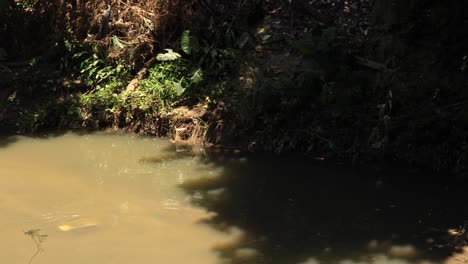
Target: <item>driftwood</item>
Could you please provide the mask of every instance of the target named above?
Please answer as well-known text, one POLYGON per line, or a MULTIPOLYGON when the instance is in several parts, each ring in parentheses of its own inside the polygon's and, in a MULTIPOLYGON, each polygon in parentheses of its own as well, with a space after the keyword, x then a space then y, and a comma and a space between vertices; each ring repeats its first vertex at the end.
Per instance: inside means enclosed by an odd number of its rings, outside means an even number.
POLYGON ((156 60, 156 58, 154 57, 145 63, 141 70, 136 74, 135 78, 131 80, 129 84, 127 85, 125 93, 126 94, 137 89, 140 80, 146 77, 147 74, 150 67, 151 68, 153 66, 156 60))

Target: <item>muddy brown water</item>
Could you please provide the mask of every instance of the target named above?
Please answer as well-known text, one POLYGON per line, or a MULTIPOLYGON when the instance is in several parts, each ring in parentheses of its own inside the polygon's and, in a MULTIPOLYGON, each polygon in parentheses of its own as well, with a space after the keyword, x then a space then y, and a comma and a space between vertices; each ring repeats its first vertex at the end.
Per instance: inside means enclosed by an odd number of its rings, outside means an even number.
POLYGON ((169 140, 159 139, 137 138, 126 135, 83 135, 68 134, 63 136, 40 139, 18 137, 16 142, 0 149, 0 263, 27 263, 35 248, 33 241, 22 232, 39 228, 41 233, 49 235, 42 245, 43 250, 32 263, 123 263, 218 263, 217 255, 212 249, 215 245, 232 239, 234 232, 219 232, 199 223, 203 219, 211 216, 205 209, 191 205, 192 198, 176 186, 189 178, 206 177, 214 172, 191 157, 165 162, 156 163, 142 162, 141 158, 171 155, 169 140))
POLYGON ((37 250, 34 240, 23 232, 39 229, 38 233, 48 237, 40 244, 41 250, 31 263, 60 264, 64 263, 115 264, 146 263, 191 264, 292 263, 296 264, 335 263, 343 264, 388 263, 464 263, 463 247, 449 248, 446 244, 454 241, 454 233, 460 244, 466 212, 460 209, 464 202, 463 196, 453 195, 452 187, 444 182, 436 182, 420 188, 421 179, 417 177, 410 181, 404 177, 385 178, 381 171, 363 172, 321 165, 309 158, 281 158, 264 155, 249 156, 214 153, 203 156, 179 154, 167 139, 155 139, 125 134, 103 133, 80 135, 70 133, 59 136, 29 137, 16 136, 3 139, 0 146, 0 263, 28 263, 37 250))

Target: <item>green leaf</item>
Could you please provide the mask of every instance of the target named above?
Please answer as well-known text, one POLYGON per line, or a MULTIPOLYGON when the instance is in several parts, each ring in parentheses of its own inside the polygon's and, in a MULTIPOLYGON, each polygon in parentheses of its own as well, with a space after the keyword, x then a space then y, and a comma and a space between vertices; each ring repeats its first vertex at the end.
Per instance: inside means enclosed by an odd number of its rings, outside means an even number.
POLYGON ((200 45, 197 37, 193 36, 191 36, 190 40, 192 49, 193 51, 198 52, 200 51, 200 45))
POLYGON ((181 38, 181 47, 182 51, 183 51, 187 54, 191 54, 192 49, 190 41, 190 31, 186 30, 184 31, 183 32, 181 38))
POLYGON ((175 82, 173 82, 173 84, 175 91, 177 95, 178 96, 179 96, 183 94, 185 90, 182 86, 181 83, 175 82))
POLYGON ((177 59, 181 57, 182 56, 178 53, 172 51, 174 50, 170 49, 164 49, 168 52, 166 53, 159 53, 156 58, 157 60, 162 61, 172 61, 177 59))
POLYGON ((192 74, 191 79, 191 80, 195 83, 201 82, 203 79, 203 72, 201 68, 199 68, 192 74))
POLYGON ((237 43, 236 43, 238 47, 242 49, 247 43, 249 40, 249 34, 246 32, 245 31, 237 41, 237 43))
POLYGON ((217 50, 216 49, 212 49, 210 52, 211 57, 214 59, 215 59, 218 54, 217 50))
POLYGON ((187 54, 189 55, 193 52, 191 51, 198 52, 199 52, 200 48, 200 45, 197 37, 190 35, 190 31, 186 30, 182 33, 181 40, 181 49, 187 54))
POLYGON ((116 36, 113 36, 112 39, 113 44, 114 48, 117 47, 121 48, 122 50, 124 47, 124 45, 120 42, 116 36))

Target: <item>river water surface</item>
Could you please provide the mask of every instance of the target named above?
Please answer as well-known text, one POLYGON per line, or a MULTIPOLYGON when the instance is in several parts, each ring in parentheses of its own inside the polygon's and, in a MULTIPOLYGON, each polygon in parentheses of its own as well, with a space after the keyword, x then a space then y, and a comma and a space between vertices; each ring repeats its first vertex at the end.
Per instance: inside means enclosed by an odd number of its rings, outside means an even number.
POLYGON ((218 263, 218 259, 212 248, 218 244, 229 241, 235 232, 220 232, 198 223, 211 215, 205 209, 191 206, 192 198, 176 186, 191 178, 216 176, 216 170, 200 163, 192 157, 182 158, 168 162, 148 162, 144 159, 167 157, 175 153, 169 152, 171 146, 168 140, 136 139, 131 136, 103 135, 68 135, 42 139, 19 138, 13 143, 0 149, 0 263, 28 263, 30 257, 35 251, 34 242, 22 232, 32 229, 40 229, 40 233, 49 235, 41 246, 44 250, 35 258, 34 263, 86 263, 90 264, 119 263, 198 263, 202 264, 218 263))
POLYGON ((287 263, 297 264, 336 263, 345 264, 368 263, 464 263, 463 247, 448 247, 447 243, 460 243, 466 213, 459 208, 465 203, 462 197, 454 196, 450 186, 439 182, 418 188, 422 180, 417 177, 410 181, 404 177, 395 177, 394 181, 387 180, 379 171, 361 173, 318 164, 310 158, 286 158, 213 154, 202 156, 189 155, 177 152, 167 139, 155 139, 125 134, 98 133, 87 135, 70 134, 42 137, 9 137, 0 142, 0 262, 11 264, 30 263, 64 264, 105 264, 162 263, 166 264, 287 263), (37 246, 30 235, 24 233, 31 230, 37 235, 48 235, 38 246, 42 248, 36 256, 37 246))

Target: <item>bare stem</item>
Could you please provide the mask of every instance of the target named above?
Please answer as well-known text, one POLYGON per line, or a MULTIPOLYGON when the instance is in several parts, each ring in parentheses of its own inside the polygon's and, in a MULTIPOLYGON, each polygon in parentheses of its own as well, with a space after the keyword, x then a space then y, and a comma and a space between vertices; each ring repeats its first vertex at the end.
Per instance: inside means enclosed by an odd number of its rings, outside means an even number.
POLYGON ((23 234, 30 236, 31 238, 34 242, 36 246, 36 252, 31 257, 28 263, 29 264, 31 264, 34 258, 43 250, 41 246, 43 242, 44 242, 48 235, 44 235, 40 234, 40 229, 32 229, 28 231, 23 232, 25 233, 23 234))

